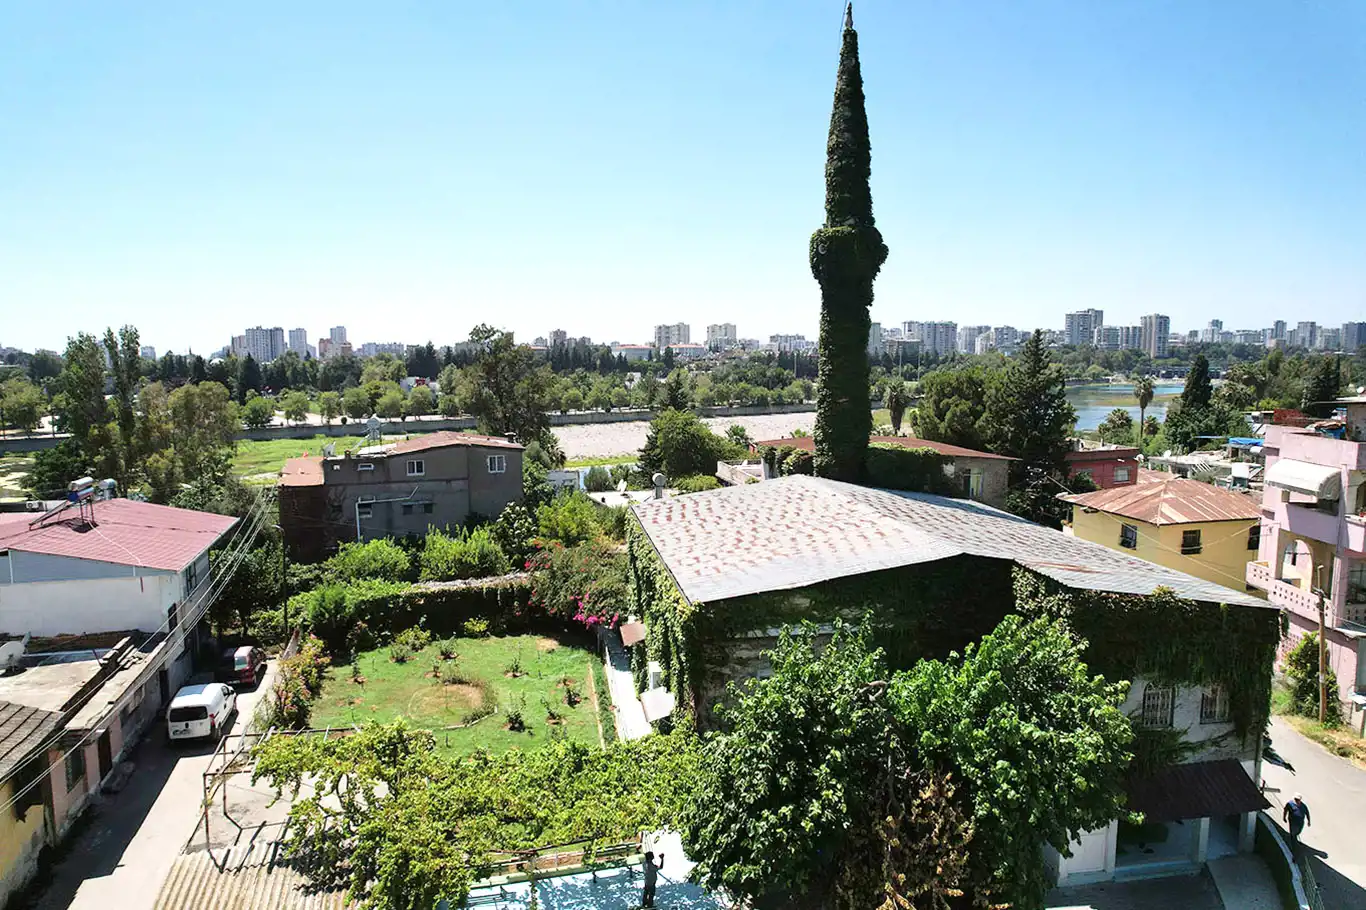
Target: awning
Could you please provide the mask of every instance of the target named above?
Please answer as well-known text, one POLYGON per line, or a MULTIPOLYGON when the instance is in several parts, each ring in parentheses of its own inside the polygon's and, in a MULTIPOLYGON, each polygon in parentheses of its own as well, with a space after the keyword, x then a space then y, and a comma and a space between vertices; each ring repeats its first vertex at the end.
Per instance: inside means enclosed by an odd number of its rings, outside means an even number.
POLYGON ((1336 466, 1325 466, 1281 457, 1265 471, 1265 484, 1321 499, 1337 499, 1340 495, 1340 472, 1336 466))
POLYGON ((1270 804, 1236 758, 1172 765, 1146 778, 1132 778, 1128 785, 1128 809, 1143 812, 1147 822, 1164 822, 1239 814, 1268 808, 1270 804))

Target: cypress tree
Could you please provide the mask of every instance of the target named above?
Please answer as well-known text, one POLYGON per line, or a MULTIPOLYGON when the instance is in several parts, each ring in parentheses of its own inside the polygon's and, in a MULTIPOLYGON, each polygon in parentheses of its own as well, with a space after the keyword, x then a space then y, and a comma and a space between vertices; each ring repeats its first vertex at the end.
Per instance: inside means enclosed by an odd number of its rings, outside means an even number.
POLYGON ((867 350, 874 280, 888 252, 873 219, 870 185, 871 154, 857 42, 851 4, 847 5, 827 149, 825 224, 811 236, 809 252, 811 269, 822 290, 814 467, 816 475, 852 482, 860 480, 872 427, 867 350))

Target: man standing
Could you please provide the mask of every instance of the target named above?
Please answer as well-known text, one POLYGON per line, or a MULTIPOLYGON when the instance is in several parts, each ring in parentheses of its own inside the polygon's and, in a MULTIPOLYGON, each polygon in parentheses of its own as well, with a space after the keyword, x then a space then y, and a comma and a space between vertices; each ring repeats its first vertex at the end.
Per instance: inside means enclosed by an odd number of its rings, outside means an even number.
POLYGON ((664 863, 664 856, 661 852, 657 865, 654 852, 646 852, 644 858, 644 886, 642 908, 653 908, 658 874, 664 863))
POLYGON ((1283 811, 1283 818, 1288 824, 1293 845, 1298 845, 1301 831, 1307 824, 1311 824, 1309 807, 1303 801, 1301 794, 1296 793, 1291 801, 1286 804, 1283 811))

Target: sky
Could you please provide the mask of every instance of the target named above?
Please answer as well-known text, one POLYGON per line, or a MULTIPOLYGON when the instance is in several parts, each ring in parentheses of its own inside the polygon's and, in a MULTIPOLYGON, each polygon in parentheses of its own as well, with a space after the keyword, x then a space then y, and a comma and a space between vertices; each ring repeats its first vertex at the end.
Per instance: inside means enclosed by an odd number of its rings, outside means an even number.
MULTIPOLYGON (((843 9, 837 0, 657 3, 598 0, 543 2, 40 3, 0 0, 0 345, 60 348, 73 333, 132 322, 157 350, 212 352, 248 325, 305 326, 311 339, 342 323, 353 341, 460 341, 481 321, 514 330, 523 341, 559 328, 603 342, 649 340, 655 323, 686 321, 703 341, 708 322, 736 322, 741 338, 793 331, 816 337, 820 294, 807 265, 807 240, 823 219, 823 168, 843 9)), ((888 326, 912 319, 1062 328, 1064 312, 1095 306, 1121 326, 1160 311, 1180 330, 1220 317, 1229 330, 1311 318, 1327 325, 1366 318, 1366 8, 1362 0, 1056 0, 863 0, 855 8, 872 141, 874 214, 891 252, 876 285, 872 318, 888 326)))

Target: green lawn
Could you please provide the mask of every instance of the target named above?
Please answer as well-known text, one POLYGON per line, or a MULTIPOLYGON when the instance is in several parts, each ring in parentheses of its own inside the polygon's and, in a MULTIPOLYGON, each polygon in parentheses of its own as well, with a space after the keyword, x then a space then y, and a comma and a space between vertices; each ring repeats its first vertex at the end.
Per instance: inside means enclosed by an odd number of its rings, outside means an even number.
POLYGON ((608 456, 584 457, 566 460, 565 469, 598 466, 610 466, 618 464, 633 464, 639 460, 639 452, 634 452, 608 456))
POLYGON ((5 455, 0 457, 0 498, 23 498, 24 494, 22 486, 28 472, 33 468, 34 458, 30 455, 5 455))
POLYGON ((307 454, 318 455, 325 444, 334 443, 338 453, 361 444, 364 440, 362 436, 332 437, 317 435, 310 438, 269 440, 239 440, 233 459, 233 470, 236 475, 241 476, 278 472, 287 459, 307 454))
POLYGON ((351 666, 334 666, 313 709, 310 725, 315 728, 346 726, 373 721, 388 722, 403 716, 413 725, 434 730, 439 749, 458 754, 486 748, 497 753, 514 747, 535 748, 558 736, 592 745, 599 745, 598 717, 589 695, 590 664, 599 659, 589 650, 542 636, 520 636, 458 639, 455 671, 466 681, 452 684, 438 683, 432 674, 435 665, 449 671, 451 661, 443 661, 435 643, 405 663, 394 663, 387 647, 363 653, 357 658, 364 684, 353 681, 351 666), (462 724, 474 709, 492 704, 496 712, 463 729, 447 730, 441 728, 462 724), (521 705, 526 728, 522 733, 508 729, 508 711, 521 705), (572 709, 565 702, 564 680, 570 678, 583 699, 572 709), (549 724, 546 703, 564 717, 560 723, 549 724), (514 662, 520 662, 522 674, 514 678, 508 670, 514 662))

